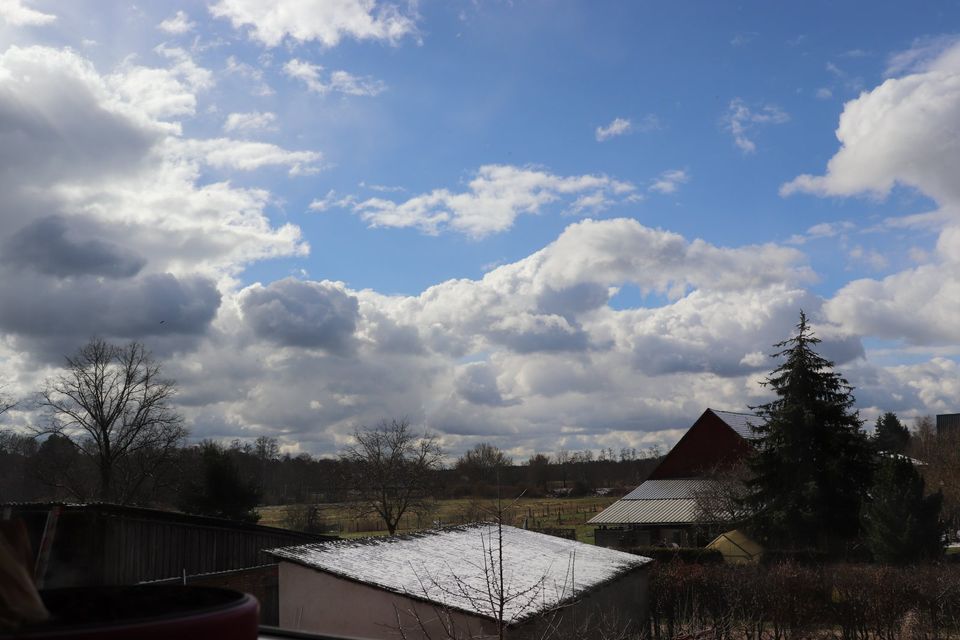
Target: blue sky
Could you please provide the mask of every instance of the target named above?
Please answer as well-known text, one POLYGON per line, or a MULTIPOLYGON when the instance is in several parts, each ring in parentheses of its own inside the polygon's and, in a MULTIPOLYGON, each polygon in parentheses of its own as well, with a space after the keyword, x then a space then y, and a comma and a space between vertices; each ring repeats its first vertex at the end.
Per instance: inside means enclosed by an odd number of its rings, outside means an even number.
MULTIPOLYGON (((399 414, 442 434, 451 452, 489 439, 521 456, 536 450, 666 445, 707 406, 740 411, 766 397, 757 383, 774 364, 762 355, 789 333, 801 306, 813 316, 827 352, 855 384, 864 418, 890 408, 910 417, 951 410, 960 384, 953 313, 960 301, 955 255, 959 196, 951 183, 959 158, 955 3, 797 3, 375 2, 371 0, 220 0, 160 3, 0 0, 0 139, 13 197, 2 207, 5 287, 0 293, 0 376, 22 394, 40 383, 62 357, 92 335, 146 341, 180 383, 182 406, 196 438, 278 436, 288 450, 335 453, 355 426, 399 414), (82 305, 72 323, 53 311, 82 305), (74 299, 86 289, 99 304, 74 299)), ((38 419, 23 411, 9 420, 38 419)))

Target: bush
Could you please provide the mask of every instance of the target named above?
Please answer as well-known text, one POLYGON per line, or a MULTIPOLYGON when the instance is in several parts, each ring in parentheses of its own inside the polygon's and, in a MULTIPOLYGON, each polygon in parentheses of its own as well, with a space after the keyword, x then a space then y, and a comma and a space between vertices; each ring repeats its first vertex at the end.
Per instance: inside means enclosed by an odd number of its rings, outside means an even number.
POLYGON ((719 550, 693 547, 668 548, 662 547, 629 547, 618 549, 625 552, 648 557, 661 562, 670 562, 677 561, 685 563, 706 564, 723 563, 723 555, 719 550))
POLYGON ((283 524, 284 528, 310 533, 322 533, 328 529, 321 515, 319 510, 316 506, 307 504, 289 505, 284 513, 283 524))
POLYGON ((714 639, 783 640, 794 638, 828 637, 840 640, 929 640, 955 636, 960 629, 960 574, 950 565, 919 565, 903 567, 841 564, 819 567, 787 562, 770 565, 697 564, 674 561, 653 564, 650 581, 650 637, 657 640, 709 630, 714 639))
POLYGON ((761 562, 765 565, 772 566, 787 563, 797 564, 807 566, 822 566, 828 563, 831 559, 829 555, 825 552, 814 549, 801 549, 787 550, 765 549, 761 557, 761 562))

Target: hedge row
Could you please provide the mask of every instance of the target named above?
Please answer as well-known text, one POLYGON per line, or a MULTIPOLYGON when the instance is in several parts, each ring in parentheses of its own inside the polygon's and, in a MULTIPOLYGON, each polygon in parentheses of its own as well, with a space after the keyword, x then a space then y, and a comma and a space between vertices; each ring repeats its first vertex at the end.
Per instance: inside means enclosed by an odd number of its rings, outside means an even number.
POLYGON ((724 559, 720 550, 691 547, 668 548, 643 546, 644 547, 628 547, 618 549, 626 552, 648 557, 661 562, 667 562, 678 561, 688 563, 722 563, 724 559))
POLYGON ((650 621, 649 635, 655 640, 663 640, 687 635, 706 636, 720 640, 780 640, 810 638, 836 638, 842 640, 935 640, 956 635, 960 629, 960 574, 954 566, 935 565, 900 567, 869 565, 836 565, 816 567, 790 563, 753 565, 693 564, 679 561, 653 564, 649 591, 650 621))

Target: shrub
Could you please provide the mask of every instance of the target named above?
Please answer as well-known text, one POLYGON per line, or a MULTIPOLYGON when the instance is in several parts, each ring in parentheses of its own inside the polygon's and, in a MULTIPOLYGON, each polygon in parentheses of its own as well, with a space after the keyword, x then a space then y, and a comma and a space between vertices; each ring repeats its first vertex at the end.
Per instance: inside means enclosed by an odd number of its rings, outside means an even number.
POLYGON ((723 562, 723 556, 720 551, 713 549, 684 547, 676 548, 652 547, 629 547, 618 549, 633 554, 649 557, 661 562, 670 562, 677 561, 685 563, 707 564, 723 562))
POLYGON ((948 565, 889 566, 840 564, 817 566, 789 562, 767 565, 736 565, 688 563, 676 560, 653 564, 650 582, 650 637, 655 640, 708 632, 716 640, 784 640, 816 637, 843 640, 933 640, 956 636, 960 628, 960 573, 948 565))

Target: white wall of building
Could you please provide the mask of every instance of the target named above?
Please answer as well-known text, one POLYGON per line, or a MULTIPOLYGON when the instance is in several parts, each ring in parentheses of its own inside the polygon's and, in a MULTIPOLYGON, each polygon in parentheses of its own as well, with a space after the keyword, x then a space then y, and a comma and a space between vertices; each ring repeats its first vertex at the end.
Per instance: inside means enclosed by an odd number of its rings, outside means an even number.
MULTIPOLYGON (((458 638, 497 638, 496 622, 480 617, 443 609, 425 602, 290 562, 281 562, 279 572, 279 627, 314 633, 389 640, 400 638, 399 627, 403 627, 405 637, 411 640, 448 637, 444 629, 453 627, 458 638)), ((568 630, 577 628, 576 638, 599 637, 605 626, 619 629, 629 624, 631 629, 637 629, 645 620, 647 609, 648 570, 640 568, 587 594, 581 602, 508 630, 507 637, 516 640, 541 637, 544 625, 556 625, 568 630)))

